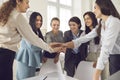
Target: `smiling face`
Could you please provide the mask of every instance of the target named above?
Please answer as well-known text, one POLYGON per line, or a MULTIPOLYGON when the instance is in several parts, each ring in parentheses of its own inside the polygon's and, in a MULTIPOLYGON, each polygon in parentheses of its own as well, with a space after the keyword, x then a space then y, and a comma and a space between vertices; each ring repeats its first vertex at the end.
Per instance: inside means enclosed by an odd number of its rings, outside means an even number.
POLYGON ((39 29, 42 25, 42 17, 38 15, 36 18, 35 24, 37 29, 38 28, 39 29))
POLYGON ((93 23, 91 18, 88 14, 84 16, 85 25, 89 27, 93 26, 92 23, 93 23))
POLYGON ((17 7, 16 7, 18 11, 22 12, 26 12, 26 11, 29 7, 29 0, 25 0, 19 1, 21 0, 16 0, 17 3, 17 7))
POLYGON ((77 33, 79 29, 79 25, 75 22, 70 21, 69 24, 70 29, 75 35, 77 33))
POLYGON ((52 20, 51 24, 52 30, 52 31, 57 32, 58 31, 60 26, 60 22, 57 20, 52 20))
POLYGON ((95 4, 94 9, 94 13, 96 16, 96 18, 101 18, 102 14, 100 8, 97 4, 95 4))

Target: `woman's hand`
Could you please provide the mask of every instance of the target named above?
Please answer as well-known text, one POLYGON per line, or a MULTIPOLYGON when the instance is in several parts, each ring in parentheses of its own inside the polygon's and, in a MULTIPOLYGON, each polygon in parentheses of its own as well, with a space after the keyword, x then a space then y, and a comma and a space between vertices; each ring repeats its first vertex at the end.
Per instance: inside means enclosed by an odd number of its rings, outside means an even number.
POLYGON ((73 41, 69 41, 71 42, 67 42, 61 45, 64 47, 69 48, 74 48, 74 44, 73 41))
POLYGON ((63 52, 65 53, 66 52, 66 48, 63 44, 65 43, 61 43, 53 42, 54 43, 50 43, 50 45, 53 49, 54 51, 58 53, 63 52))
POLYGON ((94 63, 93 61, 93 68, 96 68, 97 62, 96 60, 94 63))
POLYGON ((102 70, 96 69, 95 74, 94 72, 93 80, 99 80, 102 70))
POLYGON ((49 44, 52 48, 58 47, 62 47, 62 43, 54 42, 53 42, 49 44))
POLYGON ((61 43, 56 42, 50 43, 50 46, 53 48, 57 47, 70 48, 74 48, 74 44, 73 41, 69 41, 71 42, 61 43))
POLYGON ((42 59, 42 63, 46 63, 47 59, 48 58, 44 57, 42 59))
POLYGON ((66 52, 66 48, 74 48, 74 44, 73 41, 69 41, 71 42, 61 43, 56 42, 50 43, 50 45, 54 50, 54 51, 59 53, 60 52, 64 52, 65 53, 66 52))
POLYGON ((59 59, 59 54, 61 53, 59 53, 55 56, 54 61, 55 65, 57 63, 59 59))

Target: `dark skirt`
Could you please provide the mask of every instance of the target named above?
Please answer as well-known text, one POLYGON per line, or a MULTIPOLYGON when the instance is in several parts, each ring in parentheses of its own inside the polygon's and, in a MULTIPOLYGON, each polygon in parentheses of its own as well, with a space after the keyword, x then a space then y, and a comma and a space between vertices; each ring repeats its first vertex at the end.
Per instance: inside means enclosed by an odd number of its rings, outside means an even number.
POLYGON ((111 56, 110 54, 109 63, 109 67, 110 75, 114 74, 115 73, 120 70, 120 54, 112 54, 111 56))

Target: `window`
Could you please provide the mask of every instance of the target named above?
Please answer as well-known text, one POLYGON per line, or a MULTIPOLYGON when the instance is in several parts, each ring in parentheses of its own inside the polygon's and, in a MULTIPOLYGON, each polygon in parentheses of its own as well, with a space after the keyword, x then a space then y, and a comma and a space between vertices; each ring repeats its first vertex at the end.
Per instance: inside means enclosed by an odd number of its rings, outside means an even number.
POLYGON ((47 1, 53 2, 57 2, 57 0, 49 0, 47 1))
POLYGON ((61 22, 60 26, 60 30, 64 31, 63 32, 69 29, 68 22, 71 16, 71 10, 63 8, 60 8, 60 18, 61 22))
POLYGON ((58 17, 60 20, 60 30, 64 31, 63 32, 69 29, 68 22, 69 18, 70 19, 72 15, 72 0, 48 0, 47 15, 47 31, 50 31, 51 30, 50 23, 51 19, 54 17, 58 17))
POLYGON ((71 6, 72 4, 72 0, 60 0, 60 4, 67 5, 67 6, 71 6))
POLYGON ((0 0, 0 7, 3 2, 3 0, 0 0))
POLYGON ((50 23, 50 22, 53 17, 57 17, 57 11, 56 13, 57 9, 56 6, 49 5, 48 8, 47 12, 48 10, 47 16, 47 20, 48 18, 47 24, 48 26, 47 25, 47 30, 51 30, 50 23))

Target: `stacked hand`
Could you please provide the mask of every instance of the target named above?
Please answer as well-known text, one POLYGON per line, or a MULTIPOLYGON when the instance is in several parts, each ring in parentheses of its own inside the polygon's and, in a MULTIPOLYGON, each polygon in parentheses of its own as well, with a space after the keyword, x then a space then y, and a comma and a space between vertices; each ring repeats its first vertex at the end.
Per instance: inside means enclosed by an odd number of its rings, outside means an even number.
POLYGON ((59 52, 64 52, 65 54, 66 50, 67 47, 65 43, 61 43, 53 42, 55 43, 50 43, 50 45, 54 50, 56 52, 61 53, 59 52))
POLYGON ((96 60, 93 64, 93 68, 96 68, 97 62, 96 60))

